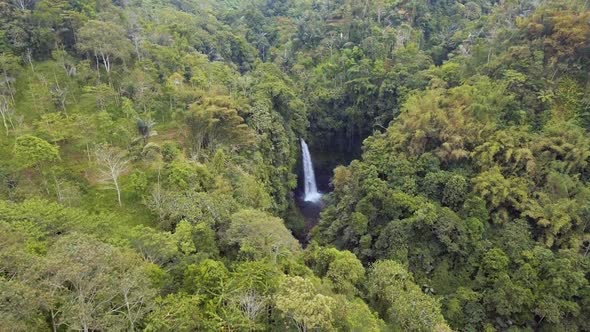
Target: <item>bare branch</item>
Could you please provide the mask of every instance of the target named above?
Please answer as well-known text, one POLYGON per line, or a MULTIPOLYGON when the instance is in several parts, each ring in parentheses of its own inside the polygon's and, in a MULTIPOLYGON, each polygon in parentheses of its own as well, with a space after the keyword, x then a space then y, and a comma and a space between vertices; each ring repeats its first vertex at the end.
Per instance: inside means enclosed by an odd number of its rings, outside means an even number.
POLYGON ((97 163, 99 167, 98 169, 101 176, 100 181, 104 183, 108 183, 111 182, 117 192, 119 206, 122 206, 121 196, 121 192, 118 180, 120 176, 128 170, 128 165, 129 161, 123 152, 113 147, 107 146, 100 146, 95 153, 97 163))

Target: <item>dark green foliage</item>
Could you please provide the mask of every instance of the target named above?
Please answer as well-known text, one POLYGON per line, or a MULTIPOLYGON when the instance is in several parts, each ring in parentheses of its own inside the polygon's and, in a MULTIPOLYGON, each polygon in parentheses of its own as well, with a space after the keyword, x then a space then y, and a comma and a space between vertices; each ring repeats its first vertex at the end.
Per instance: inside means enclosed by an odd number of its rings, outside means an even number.
MULTIPOLYGON (((583 97, 581 92, 588 81, 576 74, 574 68, 587 68, 588 60, 579 53, 573 65, 571 56, 578 53, 576 40, 588 39, 588 23, 580 24, 578 18, 588 16, 588 7, 579 3, 581 14, 574 14, 566 4, 554 2, 535 10, 512 27, 480 22, 483 35, 474 38, 493 45, 484 59, 467 49, 474 42, 463 41, 450 60, 425 72, 429 81, 427 89, 410 94, 401 105, 401 112, 384 133, 377 133, 365 140, 362 159, 335 170, 332 182, 334 187, 315 233, 319 242, 352 251, 366 264, 383 259, 393 259, 407 265, 425 293, 442 295, 442 313, 452 327, 461 330, 512 329, 584 329, 586 325, 578 320, 586 314, 583 308, 588 287, 587 271, 588 229, 582 220, 587 216, 588 168, 589 147, 575 114, 582 114, 583 97), (496 30, 513 33, 518 37, 510 39, 502 34, 492 38, 487 33, 496 30), (568 285, 556 286, 557 294, 544 287, 557 281, 567 281, 568 285), (560 273, 551 269, 562 263, 560 273)), ((469 17, 484 15, 494 19, 508 15, 507 8, 498 8, 486 15, 471 3, 469 17)))

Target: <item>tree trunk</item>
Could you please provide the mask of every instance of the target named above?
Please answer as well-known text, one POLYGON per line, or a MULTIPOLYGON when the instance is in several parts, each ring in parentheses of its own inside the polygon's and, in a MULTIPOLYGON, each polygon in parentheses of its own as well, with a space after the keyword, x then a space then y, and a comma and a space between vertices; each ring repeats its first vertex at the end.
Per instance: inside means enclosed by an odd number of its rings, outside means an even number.
POLYGON ((135 50, 138 60, 138 61, 142 61, 141 52, 140 54, 139 45, 139 38, 136 33, 132 36, 132 38, 134 45, 135 50))
POLYGON ((32 59, 32 52, 30 48, 27 48, 26 53, 27 62, 28 62, 30 66, 33 73, 35 72, 35 70, 32 59))
POLYGON ((2 116, 3 124, 5 128, 6 132, 7 137, 8 135, 8 130, 9 130, 6 120, 5 116, 4 111, 0 111, 0 115, 2 116))
POLYGON ((121 195, 121 194, 117 179, 115 176, 113 179, 117 193, 118 201, 119 206, 121 207, 122 206, 121 195))
POLYGON ((12 87, 6 71, 3 72, 5 80, 7 87, 9 93, 13 104, 15 104, 15 101, 13 89, 12 87))
POLYGON ((92 161, 91 158, 89 147, 89 145, 90 144, 86 143, 86 147, 88 162, 91 162, 92 161))
POLYGON ((95 53, 96 66, 98 78, 100 80, 101 77, 100 72, 100 67, 98 55, 95 53))
POLYGON ((55 322, 55 318, 57 314, 52 310, 51 311, 51 318, 52 328, 53 332, 57 332, 57 326, 55 322))
POLYGON ((131 317, 131 309, 129 305, 129 301, 128 299, 127 292, 124 292, 124 296, 125 304, 127 309, 128 317, 130 324, 131 327, 131 331, 135 331, 134 324, 134 322, 132 318, 131 317))
POLYGON ((53 175, 54 181, 55 182, 56 194, 58 202, 62 202, 63 203, 64 198, 61 191, 60 184, 55 176, 56 175, 53 175))
POLYGON ((110 63, 109 56, 104 54, 103 52, 100 52, 101 58, 102 58, 103 64, 108 75, 110 72, 110 63))

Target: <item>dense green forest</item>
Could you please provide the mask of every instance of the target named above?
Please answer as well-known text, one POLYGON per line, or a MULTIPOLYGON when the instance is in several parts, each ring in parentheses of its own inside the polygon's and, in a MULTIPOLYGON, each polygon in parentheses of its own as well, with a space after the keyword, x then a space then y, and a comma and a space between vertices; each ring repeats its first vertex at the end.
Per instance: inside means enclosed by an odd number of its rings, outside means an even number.
POLYGON ((590 2, 577 0, 0 0, 0 331, 590 331, 590 2), (301 165, 300 137, 307 141, 324 172, 331 174, 331 193, 325 193, 319 220, 306 217, 298 208, 297 190, 301 165))

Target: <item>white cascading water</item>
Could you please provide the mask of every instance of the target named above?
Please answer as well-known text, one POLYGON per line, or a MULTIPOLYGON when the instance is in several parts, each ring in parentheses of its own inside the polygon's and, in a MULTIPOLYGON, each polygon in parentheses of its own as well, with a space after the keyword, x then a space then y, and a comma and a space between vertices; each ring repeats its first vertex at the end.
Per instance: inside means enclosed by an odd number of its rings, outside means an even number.
POLYGON ((323 195, 317 190, 317 186, 312 162, 310 153, 308 147, 306 143, 303 139, 300 139, 301 143, 302 155, 303 168, 304 182, 304 201, 309 202, 318 202, 323 195))

